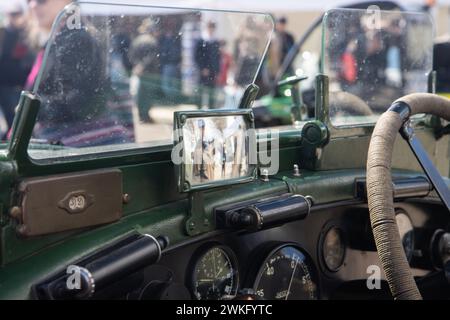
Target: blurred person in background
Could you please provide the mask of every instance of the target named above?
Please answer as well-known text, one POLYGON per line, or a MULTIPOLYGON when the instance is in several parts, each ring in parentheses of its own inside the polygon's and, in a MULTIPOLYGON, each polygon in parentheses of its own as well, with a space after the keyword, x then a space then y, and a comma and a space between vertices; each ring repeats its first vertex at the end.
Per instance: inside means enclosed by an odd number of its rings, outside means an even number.
POLYGON ((220 42, 216 37, 215 33, 216 31, 216 23, 209 20, 206 26, 206 31, 202 39, 198 40, 195 49, 195 61, 200 72, 199 89, 199 106, 202 107, 206 106, 210 109, 214 107, 215 103, 215 90, 217 77, 220 72, 221 59, 220 42), (207 102, 204 103, 205 98, 207 102))
POLYGON ((276 62, 281 66, 288 53, 295 43, 295 40, 292 34, 287 31, 287 18, 281 17, 276 21, 275 32, 275 43, 277 47, 276 50, 278 51, 276 57, 280 60, 276 62))
POLYGON ((258 52, 261 50, 261 39, 263 39, 263 32, 255 22, 253 19, 247 19, 242 27, 239 37, 236 40, 233 53, 236 66, 234 79, 236 84, 241 87, 245 87, 253 81, 255 70, 259 68, 260 61, 258 52))
POLYGON ((227 47, 227 43, 225 40, 221 40, 220 43, 220 71, 217 77, 216 82, 217 86, 223 89, 228 83, 228 76, 233 66, 233 59, 232 55, 228 52, 227 47))
POLYGON ((49 38, 53 23, 59 12, 61 12, 64 8, 64 7, 73 2, 70 0, 27 0, 28 6, 31 13, 30 30, 29 38, 31 43, 37 47, 39 51, 38 51, 32 70, 28 76, 24 89, 31 90, 37 77, 38 73, 43 61, 44 52, 45 46, 49 38))
POLYGON ((289 51, 295 43, 295 40, 292 34, 287 31, 287 20, 285 17, 281 17, 276 21, 275 28, 275 32, 273 33, 267 56, 257 78, 256 82, 260 88, 260 94, 267 94, 271 89, 279 71, 289 51))
POLYGON ((139 121, 142 123, 148 123, 154 120, 150 118, 149 111, 152 106, 161 102, 163 93, 161 86, 161 67, 159 41, 161 34, 160 27, 150 18, 144 20, 138 29, 139 35, 132 40, 129 55, 130 62, 133 67, 132 70, 134 85, 133 95, 138 109, 139 121))
POLYGON ((40 95, 41 107, 33 134, 34 139, 44 140, 48 143, 75 147, 94 146, 109 143, 118 143, 129 142, 132 136, 127 128, 121 125, 117 118, 117 114, 109 109, 108 102, 111 97, 111 85, 101 35, 89 21, 83 21, 79 27, 70 28, 67 23, 56 24, 51 43, 48 43, 52 28, 53 22, 61 11, 73 1, 70 0, 28 0, 29 8, 35 23, 35 30, 31 33, 40 46, 40 49, 32 69, 27 79, 26 89, 30 90, 38 85, 36 92, 40 95), (44 65, 44 48, 47 44, 51 47, 44 65), (43 69, 39 83, 36 83, 37 77, 42 67, 43 69))
POLYGON ((182 54, 181 37, 176 24, 176 20, 172 19, 168 19, 165 23, 164 30, 158 40, 160 53, 161 73, 161 82, 162 90, 166 98, 170 98, 174 99, 180 95, 181 86, 180 79, 180 67, 182 59, 182 54))
POLYGON ((431 12, 435 6, 436 4, 436 0, 424 0, 423 3, 422 8, 421 6, 422 11, 427 12, 431 12))
POLYGON ((3 112, 8 128, 11 128, 15 113, 15 108, 18 102, 20 94, 25 84, 28 75, 32 66, 34 55, 27 43, 26 38, 26 32, 25 28, 26 22, 25 9, 19 1, 13 1, 7 5, 6 12, 6 22, 5 26, 0 32, 0 106, 3 112))

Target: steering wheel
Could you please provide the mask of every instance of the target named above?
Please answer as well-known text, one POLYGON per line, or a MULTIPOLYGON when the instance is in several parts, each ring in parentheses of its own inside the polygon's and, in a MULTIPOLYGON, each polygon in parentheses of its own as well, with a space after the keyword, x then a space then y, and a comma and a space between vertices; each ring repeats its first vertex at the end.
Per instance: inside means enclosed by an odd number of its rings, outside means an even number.
POLYGON ((405 122, 414 114, 429 113, 450 121, 450 100, 433 94, 422 94, 407 95, 397 100, 392 105, 378 120, 373 132, 368 152, 367 169, 367 193, 371 224, 379 258, 392 294, 394 299, 403 300, 417 300, 422 298, 415 282, 402 245, 395 217, 391 171, 392 156, 394 143, 398 133, 405 122))

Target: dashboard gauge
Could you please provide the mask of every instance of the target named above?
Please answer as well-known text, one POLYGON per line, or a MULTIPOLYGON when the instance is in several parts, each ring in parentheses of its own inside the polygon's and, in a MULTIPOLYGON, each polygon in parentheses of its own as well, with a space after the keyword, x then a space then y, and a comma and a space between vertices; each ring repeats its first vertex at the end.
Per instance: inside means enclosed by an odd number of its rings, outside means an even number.
POLYGON ((334 272, 338 271, 343 264, 345 259, 346 247, 341 229, 333 226, 334 227, 329 228, 325 234, 321 243, 322 247, 321 249, 323 262, 324 262, 325 266, 329 271, 334 272))
POLYGON ((403 212, 398 212, 396 215, 396 220, 399 231, 400 236, 404 249, 408 261, 411 261, 414 251, 415 241, 414 232, 414 228, 411 220, 407 214, 403 212))
POLYGON ((310 300, 317 299, 317 293, 318 289, 316 279, 314 267, 310 258, 293 245, 284 245, 277 248, 270 253, 264 261, 257 275, 254 285, 254 289, 257 295, 263 299, 274 300, 310 300))
POLYGON ((238 285, 238 272, 236 259, 234 254, 229 248, 222 246, 214 246, 201 253, 195 263, 192 278, 192 291, 194 296, 200 300, 218 300, 226 296, 236 296, 238 285))

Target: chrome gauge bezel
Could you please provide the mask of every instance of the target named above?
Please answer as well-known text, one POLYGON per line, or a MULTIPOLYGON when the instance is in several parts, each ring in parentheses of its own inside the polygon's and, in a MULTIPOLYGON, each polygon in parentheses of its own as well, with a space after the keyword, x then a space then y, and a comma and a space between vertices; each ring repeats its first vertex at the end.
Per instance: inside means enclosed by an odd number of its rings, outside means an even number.
POLYGON ((188 269, 188 287, 193 299, 200 300, 208 300, 206 299, 199 298, 199 294, 197 290, 198 283, 197 274, 197 270, 203 258, 211 251, 217 249, 221 250, 229 262, 234 273, 232 284, 231 294, 221 296, 224 298, 231 298, 234 296, 236 296, 239 288, 239 269, 238 260, 236 255, 232 249, 225 245, 218 243, 209 243, 204 245, 197 249, 191 261, 190 266, 188 269))
POLYGON ((258 267, 253 269, 257 271, 256 275, 251 282, 253 291, 258 295, 257 290, 264 272, 266 263, 280 251, 286 248, 291 247, 299 252, 304 258, 302 262, 307 268, 310 277, 312 282, 316 285, 315 292, 315 298, 316 300, 320 298, 320 286, 317 268, 312 258, 309 253, 296 243, 279 243, 274 246, 270 246, 270 249, 264 251, 265 253, 262 257, 262 259, 258 259, 259 262, 258 267))
POLYGON ((343 227, 339 224, 334 221, 330 221, 325 224, 321 231, 318 246, 318 252, 320 264, 323 271, 330 273, 335 273, 339 271, 345 264, 345 260, 347 255, 347 241, 345 233, 343 227), (329 265, 326 258, 325 253, 324 247, 326 238, 332 230, 336 230, 339 233, 342 245, 343 245, 343 254, 340 260, 340 263, 334 266, 329 265))

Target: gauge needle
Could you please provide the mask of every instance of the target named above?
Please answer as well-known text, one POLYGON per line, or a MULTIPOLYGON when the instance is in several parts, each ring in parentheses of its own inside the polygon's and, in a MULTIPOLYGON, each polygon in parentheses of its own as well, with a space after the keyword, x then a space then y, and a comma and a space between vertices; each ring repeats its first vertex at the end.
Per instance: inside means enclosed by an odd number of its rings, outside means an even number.
POLYGON ((298 265, 298 259, 296 259, 296 261, 293 272, 292 273, 290 281, 287 292, 285 300, 288 300, 288 296, 289 296, 292 283, 295 273, 297 265, 298 265))

